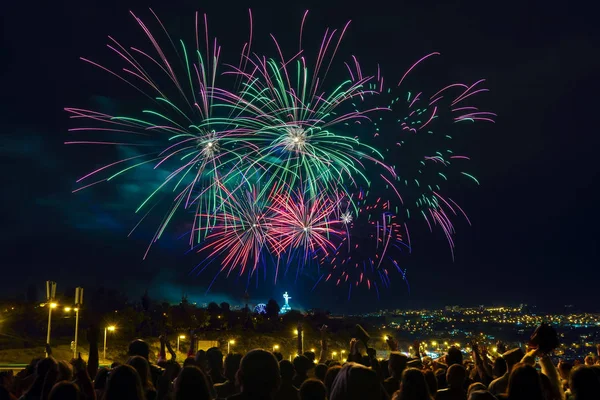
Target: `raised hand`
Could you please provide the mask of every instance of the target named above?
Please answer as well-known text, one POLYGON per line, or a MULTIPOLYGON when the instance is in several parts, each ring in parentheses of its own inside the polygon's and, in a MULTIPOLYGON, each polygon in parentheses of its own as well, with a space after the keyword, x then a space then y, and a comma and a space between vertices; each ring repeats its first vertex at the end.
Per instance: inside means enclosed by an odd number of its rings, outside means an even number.
POLYGON ((391 351, 398 351, 399 345, 398 341, 391 336, 387 334, 386 338, 386 342, 391 351))

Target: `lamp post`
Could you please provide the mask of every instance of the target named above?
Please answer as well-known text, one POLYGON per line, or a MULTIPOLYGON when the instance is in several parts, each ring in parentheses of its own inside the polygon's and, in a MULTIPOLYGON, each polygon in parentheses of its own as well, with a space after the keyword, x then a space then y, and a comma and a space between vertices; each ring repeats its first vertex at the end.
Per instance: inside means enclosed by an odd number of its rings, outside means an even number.
MULTIPOLYGON (((57 305, 54 301, 56 293, 56 282, 50 281, 46 281, 46 287, 48 310, 48 317, 47 340, 47 344, 50 345, 51 327, 51 323, 52 309, 57 307, 57 305)), ((49 355, 47 352, 47 358, 49 355)))
POLYGON ((235 344, 235 340, 229 340, 228 343, 228 349, 227 353, 230 354, 230 346, 235 344))
POLYGON ((79 311, 83 302, 83 288, 81 287, 77 287, 75 291, 75 310, 76 314, 75 327, 75 333, 74 344, 73 348, 74 356, 72 357, 76 358, 77 356, 78 334, 78 329, 79 311))
POLYGON ((107 326, 109 327, 105 327, 104 338, 104 344, 103 355, 103 359, 106 360, 106 351, 107 337, 107 333, 108 331, 113 332, 116 330, 115 326, 107 326))
POLYGON ((343 363, 343 359, 345 351, 345 350, 341 350, 341 354, 340 359, 343 363))
POLYGON ((187 337, 184 335, 179 335, 177 338, 177 352, 181 351, 180 350, 180 339, 184 339, 187 337))
POLYGON ((333 351, 335 352, 332 352, 332 359, 335 359, 336 355, 337 357, 337 352, 333 351))
POLYGON ((280 348, 279 345, 274 345, 273 348, 273 352, 274 352, 280 348))

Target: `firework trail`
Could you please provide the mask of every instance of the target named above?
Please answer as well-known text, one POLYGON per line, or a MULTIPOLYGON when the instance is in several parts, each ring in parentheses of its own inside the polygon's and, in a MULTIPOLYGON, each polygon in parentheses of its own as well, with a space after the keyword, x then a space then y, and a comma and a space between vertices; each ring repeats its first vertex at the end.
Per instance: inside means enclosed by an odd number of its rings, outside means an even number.
POLYGON ((379 298, 379 287, 390 288, 392 275, 397 272, 407 284, 406 271, 400 267, 399 257, 401 253, 408 253, 410 248, 404 239, 406 226, 398 222, 395 214, 390 211, 390 201, 379 198, 372 205, 365 201, 364 194, 360 192, 358 202, 360 206, 358 215, 354 216, 348 211, 343 212, 342 222, 347 226, 347 233, 338 240, 335 250, 320 259, 322 270, 312 290, 320 284, 332 283, 339 287, 346 287, 350 298, 353 288, 364 287, 375 292, 379 298))
POLYGON ((308 56, 302 39, 308 11, 302 18, 297 50, 288 53, 272 35, 275 57, 252 52, 254 31, 250 12, 249 39, 243 46, 236 65, 222 63, 219 42, 209 35, 207 16, 196 13, 192 46, 171 37, 158 17, 151 11, 158 27, 156 35, 145 22, 131 13, 147 39, 146 47, 128 47, 109 36, 108 48, 122 65, 113 68, 82 57, 83 60, 128 84, 150 105, 140 109, 136 103, 117 115, 79 108, 65 108, 80 125, 70 130, 73 134, 86 133, 90 139, 67 141, 72 144, 135 149, 135 153, 104 165, 81 177, 74 192, 114 179, 136 179, 135 172, 145 168, 165 177, 155 186, 138 182, 147 194, 134 210, 142 216, 135 230, 149 215, 163 215, 145 254, 175 220, 181 208, 190 216, 189 247, 207 257, 193 270, 199 274, 215 264, 221 263, 211 285, 219 275, 257 277, 257 271, 274 265, 274 282, 296 264, 296 279, 308 268, 317 268, 317 285, 329 282, 348 289, 364 287, 379 293, 379 289, 389 287, 394 273, 406 280, 406 270, 400 267, 399 252, 411 253, 409 226, 415 218, 424 221, 432 232, 436 226, 444 233, 454 257, 455 216, 468 216, 450 196, 456 175, 479 183, 466 167, 470 158, 455 149, 453 138, 461 123, 481 121, 492 122, 496 114, 478 109, 472 101, 485 90, 482 79, 470 85, 455 83, 433 90, 415 90, 411 77, 424 62, 432 60, 438 53, 428 54, 410 67, 391 87, 378 66, 374 74, 367 74, 355 55, 347 63, 337 62, 336 56, 349 25, 325 31, 314 59, 308 56), (343 79, 336 68, 345 67, 343 79))
MULTIPOLYGON (((79 108, 65 108, 72 118, 85 121, 80 127, 70 129, 70 133, 84 131, 91 135, 98 135, 102 140, 68 141, 67 144, 93 145, 132 146, 145 152, 134 157, 126 158, 100 167, 77 180, 82 186, 74 192, 102 182, 124 177, 142 166, 170 171, 165 180, 153 189, 137 208, 135 213, 154 208, 153 202, 168 201, 167 211, 150 244, 159 239, 179 208, 196 210, 192 230, 198 232, 207 232, 197 227, 213 226, 217 223, 213 211, 217 208, 223 183, 239 173, 239 165, 244 162, 245 152, 256 151, 255 145, 245 140, 248 131, 235 125, 231 115, 236 112, 235 107, 225 111, 218 110, 212 93, 216 83, 220 61, 221 48, 215 39, 211 39, 208 33, 207 20, 204 14, 204 29, 205 49, 201 47, 199 14, 195 19, 195 48, 189 49, 182 40, 177 43, 172 39, 157 16, 152 12, 164 35, 157 38, 140 18, 131 13, 151 44, 149 51, 134 47, 126 47, 110 36, 107 46, 125 65, 116 71, 83 57, 86 62, 107 72, 125 82, 149 100, 152 107, 141 111, 140 116, 117 116, 79 108), (123 140, 105 140, 108 134, 123 140), (160 41, 168 43, 169 47, 162 47, 160 41), (91 183, 86 183, 93 178, 98 179, 91 183)), ((243 55, 250 49, 250 42, 244 46, 243 55)), ((190 246, 194 238, 190 235, 190 246)))

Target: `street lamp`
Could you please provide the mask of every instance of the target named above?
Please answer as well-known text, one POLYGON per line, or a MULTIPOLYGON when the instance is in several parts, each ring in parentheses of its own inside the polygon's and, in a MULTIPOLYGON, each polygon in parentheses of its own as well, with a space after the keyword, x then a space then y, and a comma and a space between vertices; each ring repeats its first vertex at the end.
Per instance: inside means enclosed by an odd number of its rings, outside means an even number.
POLYGON ((103 355, 103 359, 106 360, 106 349, 107 337, 107 333, 108 331, 113 332, 116 330, 115 326, 107 326, 109 327, 105 327, 104 338, 104 344, 103 355))
POLYGON ((184 339, 187 337, 184 335, 179 335, 177 338, 177 352, 181 351, 180 350, 180 339, 184 339))
POLYGON ((336 355, 337 357, 337 352, 333 351, 335 352, 332 352, 332 359, 335 359, 336 355))
POLYGON ((313 348, 312 348, 309 350, 313 353, 315 353, 315 349, 313 348))
POLYGON ((64 310, 64 312, 69 313, 71 311, 71 307, 65 307, 64 310))
POLYGON ((235 340, 229 340, 228 343, 228 352, 226 353, 230 354, 230 346, 235 344, 235 340))
MULTIPOLYGON (((47 344, 50 345, 51 323, 51 319, 52 309, 57 307, 57 304, 54 302, 56 293, 56 282, 50 281, 46 281, 46 288, 47 294, 46 298, 49 305, 48 310, 49 310, 48 319, 47 340, 47 344)), ((51 356, 47 353, 47 357, 51 356)))
POLYGON ((76 312, 75 329, 74 345, 73 346, 74 358, 78 357, 77 356, 78 336, 78 331, 79 327, 78 323, 79 319, 79 311, 83 303, 83 287, 77 287, 75 291, 75 306, 74 311, 76 312))
POLYGON ((344 357, 345 350, 341 350, 341 359, 340 357, 341 361, 343 361, 343 357, 344 357))
POLYGON ((278 345, 274 345, 273 348, 273 352, 276 352, 274 351, 279 350, 280 346, 278 345))

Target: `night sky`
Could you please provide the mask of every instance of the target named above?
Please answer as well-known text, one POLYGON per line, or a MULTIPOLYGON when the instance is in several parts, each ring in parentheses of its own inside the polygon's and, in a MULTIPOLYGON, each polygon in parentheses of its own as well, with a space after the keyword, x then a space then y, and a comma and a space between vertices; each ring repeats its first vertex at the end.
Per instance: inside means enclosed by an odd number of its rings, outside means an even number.
MULTIPOLYGON (((113 160, 89 148, 65 146, 69 124, 64 106, 110 106, 135 97, 124 97, 123 84, 78 60, 81 55, 104 61, 115 57, 106 50, 107 34, 131 43, 144 40, 128 11, 133 10, 149 20, 149 6, 175 31, 192 21, 194 11, 207 12, 212 33, 228 48, 236 53, 247 36, 247 7, 252 7, 258 37, 274 33, 285 42, 295 43, 303 10, 312 10, 307 25, 315 39, 329 26, 342 26, 349 18, 353 21, 343 46, 344 56, 356 54, 401 72, 428 52, 439 51, 443 56, 434 76, 418 75, 424 86, 451 81, 473 81, 484 77, 491 92, 485 98, 484 107, 499 114, 495 124, 478 124, 461 143, 482 186, 466 186, 456 195, 474 225, 457 222, 456 255, 454 263, 442 236, 425 234, 414 240, 413 256, 404 260, 411 286, 410 295, 399 278, 378 302, 373 296, 356 296, 347 302, 346 293, 322 288, 310 293, 311 282, 284 282, 275 288, 267 283, 249 291, 256 302, 289 291, 294 305, 348 312, 384 308, 529 302, 543 306, 573 304, 586 308, 600 281, 598 257, 599 195, 597 113, 600 61, 597 30, 593 23, 593 13, 566 2, 505 2, 457 1, 441 6, 432 1, 406 1, 359 3, 335 1, 295 2, 209 2, 174 0, 164 7, 165 1, 97 1, 21 2, 3 13, 1 132, 2 185, 1 232, 1 291, 11 295, 23 292, 28 284, 53 279, 63 288, 77 285, 119 287, 135 299, 148 287, 151 296, 178 299, 183 291, 198 302, 213 298, 239 302, 244 292, 245 282, 221 281, 206 298, 203 293, 212 275, 191 276, 187 273, 199 261, 196 255, 184 255, 187 246, 172 233, 159 243, 146 261, 141 261, 151 230, 126 238, 137 221, 129 193, 106 184, 101 188, 72 195, 75 180, 97 162, 113 160)), ((258 45, 274 55, 271 44, 262 38, 258 45)))

